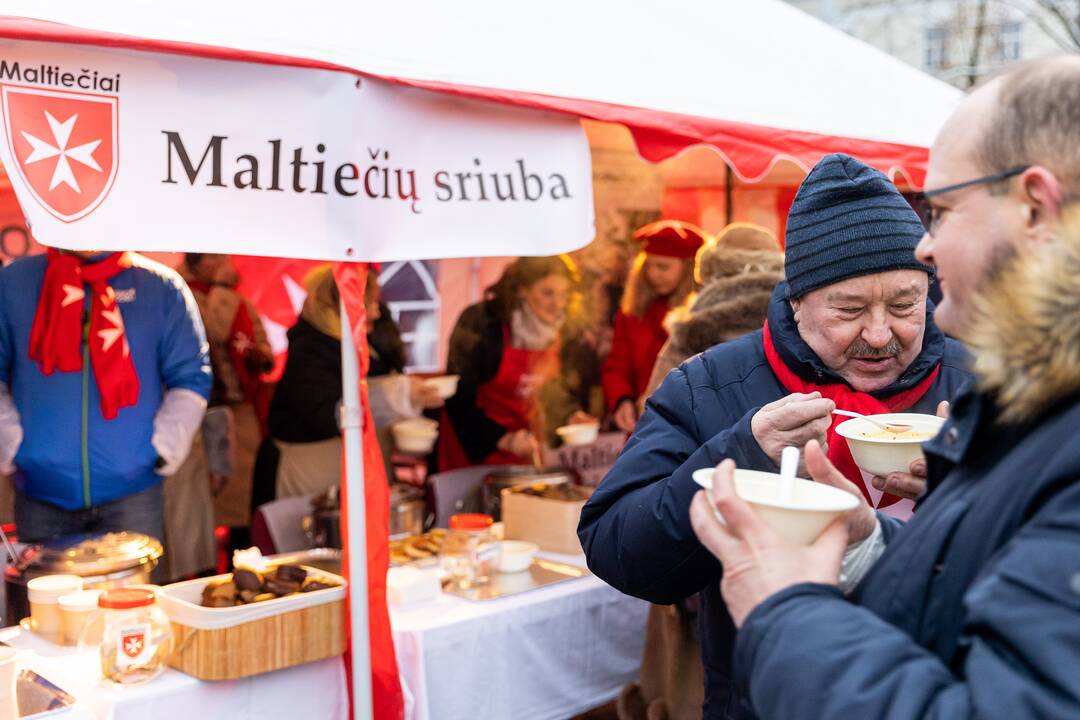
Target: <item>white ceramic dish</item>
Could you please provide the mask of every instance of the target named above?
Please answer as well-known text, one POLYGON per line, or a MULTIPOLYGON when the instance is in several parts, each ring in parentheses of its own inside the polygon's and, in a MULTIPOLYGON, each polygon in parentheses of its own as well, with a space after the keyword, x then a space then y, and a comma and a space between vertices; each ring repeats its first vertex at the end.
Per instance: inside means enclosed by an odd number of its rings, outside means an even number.
POLYGON ((856 465, 866 473, 883 476, 893 472, 908 472, 912 462, 922 457, 922 444, 936 435, 944 423, 944 419, 931 415, 912 413, 890 413, 869 416, 880 422, 912 425, 912 430, 902 433, 894 433, 877 427, 863 418, 854 418, 837 425, 836 432, 846 439, 856 465))
POLYGON ((445 375, 425 378, 424 383, 430 387, 434 387, 439 397, 444 400, 453 397, 456 393, 459 379, 459 375, 445 375))
POLYGON ((158 603, 172 622, 202 630, 211 630, 230 627, 308 607, 312 607, 336 601, 345 597, 347 583, 342 577, 303 565, 309 576, 338 583, 339 587, 294 594, 261 602, 223 608, 210 608, 201 605, 202 591, 208 583, 230 577, 226 575, 174 583, 163 587, 157 597, 158 603))
POLYGON ((499 573, 515 573, 522 572, 528 569, 540 548, 536 543, 513 540, 507 540, 500 543, 501 552, 498 567, 499 573))
POLYGON ((599 423, 579 423, 564 426, 557 428, 556 432, 565 444, 572 446, 582 446, 592 444, 597 440, 599 431, 599 423))
POLYGON ((438 423, 426 418, 417 418, 397 422, 390 426, 395 445, 401 452, 423 455, 431 453, 438 435, 438 423))
MULTIPOLYGON (((782 502, 779 496, 779 474, 741 469, 735 469, 735 486, 737 494, 752 506, 755 512, 775 531, 781 536, 799 544, 809 544, 816 539, 832 520, 856 508, 859 500, 849 493, 829 486, 798 478, 795 480, 791 502, 782 502)), ((711 489, 715 468, 705 468, 693 472, 693 480, 703 488, 711 489)))

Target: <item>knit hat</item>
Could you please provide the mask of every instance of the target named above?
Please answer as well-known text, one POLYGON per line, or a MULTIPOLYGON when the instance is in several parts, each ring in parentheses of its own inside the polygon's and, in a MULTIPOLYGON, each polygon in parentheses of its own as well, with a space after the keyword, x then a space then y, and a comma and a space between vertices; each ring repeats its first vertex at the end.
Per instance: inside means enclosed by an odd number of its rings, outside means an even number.
POLYGON ((649 254, 680 258, 693 258, 706 239, 706 233, 693 224, 676 220, 662 220, 643 226, 634 232, 633 239, 642 244, 642 250, 649 254))
POLYGON ((933 269, 917 260, 913 253, 925 230, 915 212, 890 180, 882 173, 845 154, 832 154, 823 158, 813 169, 800 186, 789 212, 785 236, 785 273, 789 298, 798 298, 815 289, 853 277, 901 269, 918 269, 933 275, 933 269))

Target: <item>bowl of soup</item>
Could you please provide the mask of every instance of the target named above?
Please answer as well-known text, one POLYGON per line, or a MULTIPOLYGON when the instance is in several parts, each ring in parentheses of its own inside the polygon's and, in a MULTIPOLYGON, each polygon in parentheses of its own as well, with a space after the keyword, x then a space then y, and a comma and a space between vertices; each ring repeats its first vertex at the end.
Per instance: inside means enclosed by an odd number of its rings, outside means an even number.
MULTIPOLYGON (((830 486, 799 478, 794 479, 791 497, 783 498, 780 492, 780 476, 774 473, 736 468, 734 480, 736 494, 750 505, 754 512, 780 536, 799 544, 811 544, 833 520, 855 509, 860 500, 850 493, 830 486)), ((694 472, 692 476, 696 483, 707 489, 711 488, 715 468, 704 468, 694 472)))
POLYGON ((933 415, 910 413, 890 413, 867 416, 881 423, 909 426, 907 430, 900 432, 882 428, 863 418, 854 418, 837 425, 836 432, 847 440, 853 459, 860 469, 873 475, 884 476, 894 472, 909 472, 912 463, 923 457, 922 444, 936 436, 944 423, 944 419, 933 415))

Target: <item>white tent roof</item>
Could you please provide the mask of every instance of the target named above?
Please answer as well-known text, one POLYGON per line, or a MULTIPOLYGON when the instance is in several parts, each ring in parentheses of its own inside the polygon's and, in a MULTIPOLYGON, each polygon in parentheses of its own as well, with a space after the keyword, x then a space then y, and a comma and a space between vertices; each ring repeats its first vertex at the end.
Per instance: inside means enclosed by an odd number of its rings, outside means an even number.
MULTIPOLYGON (((266 53, 319 62, 415 84, 451 84, 458 92, 642 126, 677 137, 641 153, 654 161, 696 142, 709 142, 727 150, 709 120, 724 121, 723 135, 739 135, 739 124, 925 148, 960 97, 959 91, 777 0, 669 0, 648 2, 557 0, 535 3, 477 0, 462 2, 321 2, 302 4, 280 0, 191 0, 166 12, 159 4, 130 0, 90 3, 80 0, 1 0, 0 14, 57 22, 87 30, 144 39, 266 53), (646 122, 638 109, 654 112, 646 122)), ((801 155, 797 137, 792 155, 803 165, 814 160, 801 155)), ((636 132, 639 145, 650 140, 636 132)))

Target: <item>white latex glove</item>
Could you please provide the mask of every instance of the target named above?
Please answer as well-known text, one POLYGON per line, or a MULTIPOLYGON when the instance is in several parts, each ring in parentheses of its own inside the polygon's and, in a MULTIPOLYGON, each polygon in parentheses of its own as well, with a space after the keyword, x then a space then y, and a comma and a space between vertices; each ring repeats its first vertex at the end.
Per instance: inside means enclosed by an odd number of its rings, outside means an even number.
POLYGON ((182 388, 175 388, 167 391, 155 416, 151 443, 162 461, 155 470, 160 476, 170 476, 176 472, 189 454, 194 435, 200 428, 207 405, 207 400, 194 391, 182 388))
POLYGON ((868 572, 884 552, 886 546, 884 541, 880 522, 876 522, 874 529, 869 537, 848 547, 843 559, 839 587, 845 594, 849 594, 868 572))
POLYGON ((20 416, 6 383, 0 383, 0 473, 9 474, 14 473, 14 459, 23 439, 23 433, 20 416))

